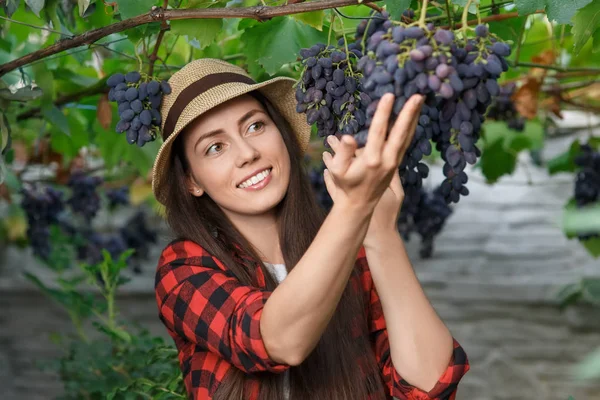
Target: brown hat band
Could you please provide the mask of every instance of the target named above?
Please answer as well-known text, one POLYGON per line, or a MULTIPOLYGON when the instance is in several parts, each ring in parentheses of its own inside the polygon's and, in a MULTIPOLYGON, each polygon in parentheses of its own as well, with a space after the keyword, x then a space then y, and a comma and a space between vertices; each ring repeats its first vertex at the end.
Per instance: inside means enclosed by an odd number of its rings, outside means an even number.
POLYGON ((186 106, 195 98, 207 91, 215 87, 225 83, 238 82, 249 84, 253 84, 257 83, 253 79, 241 74, 226 72, 208 75, 194 82, 184 89, 177 97, 174 103, 168 112, 162 135, 165 141, 174 130, 178 120, 186 106))

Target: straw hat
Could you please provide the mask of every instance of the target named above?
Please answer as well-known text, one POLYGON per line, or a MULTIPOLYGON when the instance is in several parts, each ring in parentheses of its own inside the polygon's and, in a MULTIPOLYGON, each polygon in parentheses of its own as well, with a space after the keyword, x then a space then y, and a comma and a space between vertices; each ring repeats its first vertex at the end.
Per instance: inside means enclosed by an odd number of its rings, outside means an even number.
POLYGON ((307 150, 311 129, 304 115, 296 111, 295 89, 292 87, 296 80, 286 77, 277 77, 257 84, 244 69, 222 60, 217 59, 203 58, 191 62, 174 74, 168 81, 172 90, 170 94, 164 95, 160 110, 162 118, 161 129, 163 141, 155 160, 152 173, 152 188, 155 196, 160 203, 165 204, 167 192, 168 167, 170 164, 172 145, 179 133, 194 119, 218 105, 231 99, 257 89, 266 97, 288 122, 299 140, 303 153, 307 150))

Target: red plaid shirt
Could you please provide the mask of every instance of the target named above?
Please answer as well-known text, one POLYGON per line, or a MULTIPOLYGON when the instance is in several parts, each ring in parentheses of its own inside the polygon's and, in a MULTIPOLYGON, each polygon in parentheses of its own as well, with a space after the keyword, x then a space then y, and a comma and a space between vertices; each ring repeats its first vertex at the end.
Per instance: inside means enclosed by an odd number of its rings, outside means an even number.
MULTIPOLYGON (((179 359, 187 391, 191 398, 200 400, 211 399, 214 393, 230 368, 235 367, 249 374, 259 372, 282 373, 291 366, 274 362, 269 358, 260 334, 259 322, 264 305, 272 292, 265 289, 265 281, 260 268, 256 267, 256 286, 242 285, 222 262, 191 241, 176 241, 169 244, 163 251, 159 261, 155 285, 155 291, 160 317, 174 341, 179 352, 179 359)), ((396 371, 391 360, 387 329, 380 301, 372 280, 364 248, 360 248, 355 265, 360 274, 352 276, 353 287, 360 288, 363 294, 367 311, 371 343, 387 389, 388 400, 394 397, 403 400, 455 400, 458 382, 469 369, 467 357, 461 346, 454 339, 454 351, 448 367, 431 391, 426 392, 409 384, 396 371)), ((250 379, 250 400, 254 400, 258 392, 258 380, 250 379)))

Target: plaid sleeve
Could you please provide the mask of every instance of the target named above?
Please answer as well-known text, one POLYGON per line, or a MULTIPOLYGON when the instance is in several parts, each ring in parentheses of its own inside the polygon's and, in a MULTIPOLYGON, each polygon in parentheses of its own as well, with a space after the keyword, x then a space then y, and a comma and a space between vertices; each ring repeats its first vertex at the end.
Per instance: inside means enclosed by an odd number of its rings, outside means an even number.
POLYGON ((391 358, 388 333, 381 303, 370 273, 364 249, 359 252, 359 261, 362 266, 362 282, 367 294, 370 338, 384 381, 392 396, 400 400, 452 400, 456 399, 457 388, 459 381, 470 368, 466 354, 458 342, 454 339, 454 350, 447 369, 438 380, 433 389, 427 392, 412 385, 403 379, 394 367, 391 358))
POLYGON ((242 285, 224 265, 198 245, 190 241, 179 241, 169 245, 162 253, 156 277, 155 291, 160 318, 168 329, 185 339, 221 357, 243 371, 249 373, 263 371, 282 372, 290 366, 274 362, 268 355, 260 331, 260 320, 265 302, 272 292, 249 286, 242 285))

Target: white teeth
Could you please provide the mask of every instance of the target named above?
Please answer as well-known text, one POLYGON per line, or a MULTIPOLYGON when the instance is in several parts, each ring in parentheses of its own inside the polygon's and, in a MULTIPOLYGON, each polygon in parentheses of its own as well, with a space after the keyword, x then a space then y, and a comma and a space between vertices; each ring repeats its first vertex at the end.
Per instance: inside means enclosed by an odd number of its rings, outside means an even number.
POLYGON ((270 169, 261 172, 250 178, 238 186, 240 188, 245 188, 253 185, 265 179, 270 173, 270 169))

